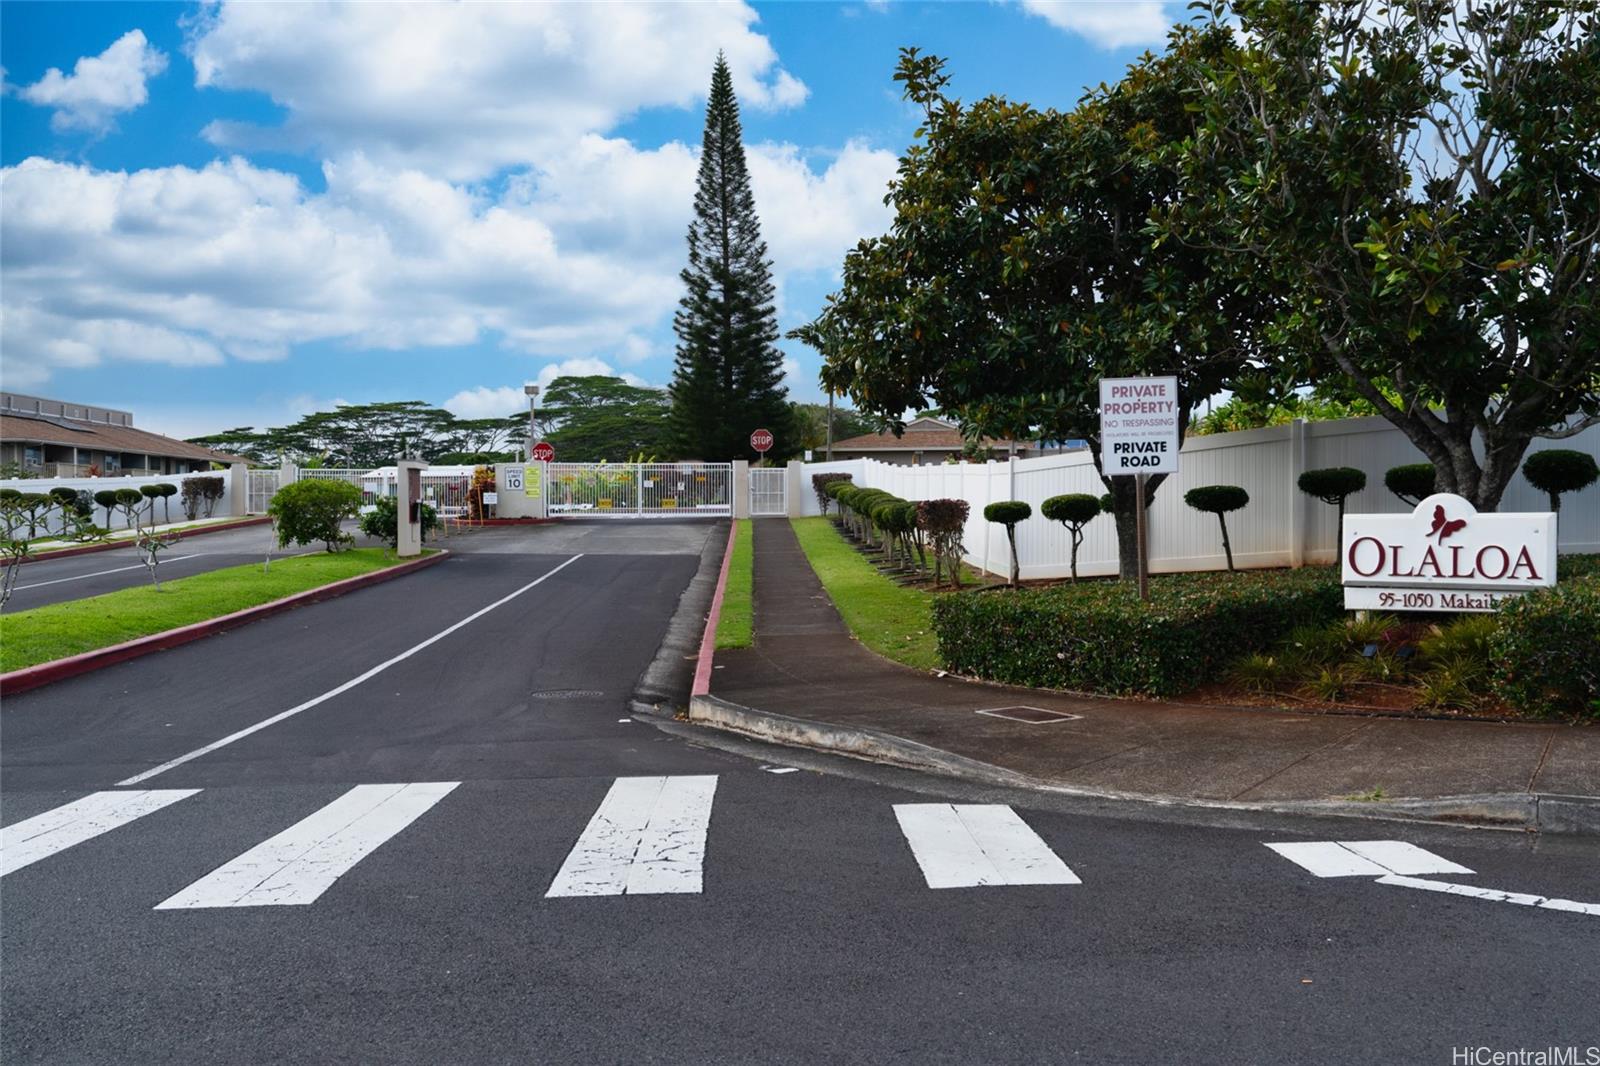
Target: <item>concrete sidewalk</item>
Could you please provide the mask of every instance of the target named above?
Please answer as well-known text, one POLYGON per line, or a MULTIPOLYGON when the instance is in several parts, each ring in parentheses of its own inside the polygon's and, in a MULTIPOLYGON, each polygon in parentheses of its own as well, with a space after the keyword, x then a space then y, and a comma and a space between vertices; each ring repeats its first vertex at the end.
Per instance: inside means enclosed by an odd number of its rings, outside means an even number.
MULTIPOLYGON (((1473 803, 1411 805, 1449 817, 1516 824, 1519 810, 1538 810, 1541 797, 1577 797, 1546 805, 1586 821, 1600 810, 1584 800, 1600 796, 1600 729, 1550 724, 1446 721, 1304 713, 1071 696, 932 676, 884 660, 855 642, 809 565, 787 520, 765 519, 754 522, 754 647, 718 653, 711 691, 741 720, 722 723, 816 747, 936 767, 943 752, 958 772, 992 768, 994 781, 1165 801, 1272 804, 1347 800, 1380 790, 1384 802, 1340 803, 1338 807, 1401 809, 1409 802, 1474 797, 1473 803), (1067 712, 1080 718, 1033 724, 976 713, 1019 705, 1067 712), (756 728, 743 710, 800 721, 756 728), (933 758, 895 759, 896 741, 933 758)), ((728 716, 708 706, 691 710, 697 720, 728 716)))

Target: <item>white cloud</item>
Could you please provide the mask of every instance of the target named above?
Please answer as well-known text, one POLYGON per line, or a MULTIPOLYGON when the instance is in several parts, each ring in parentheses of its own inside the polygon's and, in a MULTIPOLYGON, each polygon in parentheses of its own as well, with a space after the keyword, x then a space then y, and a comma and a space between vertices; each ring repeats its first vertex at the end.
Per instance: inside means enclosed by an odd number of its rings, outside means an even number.
POLYGON ((528 398, 521 387, 515 386, 494 387, 479 386, 458 393, 446 400, 442 406, 459 418, 470 419, 505 417, 526 411, 528 398))
POLYGON ((750 145, 747 155, 755 201, 771 256, 780 272, 839 269, 845 252, 864 236, 886 232, 893 217, 892 210, 882 202, 889 182, 894 176, 899 162, 894 154, 852 140, 821 175, 808 168, 796 146, 785 144, 750 145))
POLYGON ((36 105, 53 108, 52 127, 58 131, 80 130, 103 132, 108 129, 115 116, 143 105, 148 99, 147 80, 167 69, 167 56, 149 44, 142 30, 135 29, 126 33, 99 55, 78 58, 71 75, 51 67, 40 80, 19 90, 20 97, 36 105))
POLYGON ((759 17, 746 4, 407 4, 400 17, 391 5, 226 3, 202 11, 190 39, 198 86, 264 92, 289 112, 282 129, 214 121, 205 134, 221 148, 298 147, 337 157, 356 150, 386 167, 416 167, 457 180, 471 180, 507 167, 540 163, 587 133, 606 131, 644 107, 690 107, 705 96, 718 49, 726 54, 741 104, 766 110, 797 106, 809 95, 805 85, 782 68, 768 38, 752 30, 759 17))
POLYGON ((1167 11, 1167 4, 1158 0, 1019 0, 1025 11, 1043 18, 1058 28, 1087 38, 1101 48, 1119 48, 1134 45, 1158 45, 1164 42, 1168 32, 1177 18, 1167 11))

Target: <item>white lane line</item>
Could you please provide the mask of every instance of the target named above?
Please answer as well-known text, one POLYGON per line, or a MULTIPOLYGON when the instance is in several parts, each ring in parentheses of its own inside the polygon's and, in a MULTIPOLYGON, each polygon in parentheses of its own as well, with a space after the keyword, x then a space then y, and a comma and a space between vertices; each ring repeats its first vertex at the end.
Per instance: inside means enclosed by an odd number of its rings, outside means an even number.
POLYGON ((1267 843, 1266 846, 1318 877, 1369 876, 1431 874, 1472 874, 1472 870, 1404 841, 1369 841, 1267 843))
POLYGON ((197 793, 199 789, 123 791, 102 791, 6 827, 0 831, 0 876, 11 873, 65 849, 122 826, 197 793))
MULTIPOLYGON (((13 591, 18 592, 74 581, 109 575, 128 571, 144 569, 144 564, 136 564, 131 566, 122 567, 81 575, 34 583, 34 584, 17 586, 13 591)), ((195 554, 164 558, 160 563, 164 565, 200 557, 200 552, 195 554)))
POLYGON ((161 910, 201 908, 298 905, 311 904, 363 858, 419 818, 458 786, 459 782, 359 785, 283 832, 244 853, 156 906, 161 910))
POLYGON ((432 636, 350 680, 302 703, 195 750, 117 783, 120 787, 137 784, 190 761, 203 756, 319 705, 357 686, 436 643, 493 610, 517 598, 584 556, 580 554, 568 559, 543 575, 432 636))
POLYGON ((617 778, 552 881, 546 898, 656 893, 697 893, 702 891, 704 851, 716 780, 715 776, 694 776, 617 778))
POLYGON ((1522 893, 1509 892, 1449 882, 1442 882, 1391 874, 1377 879, 1379 884, 1394 885, 1453 895, 1457 895, 1547 909, 1600 916, 1600 903, 1586 903, 1522 893))
POLYGON ((1077 884, 1082 882, 1014 811, 1003 805, 959 805, 935 804, 894 804, 896 818, 930 889, 992 885, 1077 884))

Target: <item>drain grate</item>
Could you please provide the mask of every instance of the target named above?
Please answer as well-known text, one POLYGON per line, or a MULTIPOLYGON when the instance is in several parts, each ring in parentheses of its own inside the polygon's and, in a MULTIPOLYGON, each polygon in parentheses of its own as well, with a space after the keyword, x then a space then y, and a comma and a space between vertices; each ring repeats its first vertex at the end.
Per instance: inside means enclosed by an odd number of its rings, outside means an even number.
POLYGON ((1013 706, 1000 708, 977 710, 978 714, 1031 724, 1047 724, 1081 719, 1081 715, 1029 706, 1013 706))
POLYGON ((604 691, 584 689, 558 689, 532 692, 529 698, 539 700, 565 700, 601 697, 605 695, 604 691))

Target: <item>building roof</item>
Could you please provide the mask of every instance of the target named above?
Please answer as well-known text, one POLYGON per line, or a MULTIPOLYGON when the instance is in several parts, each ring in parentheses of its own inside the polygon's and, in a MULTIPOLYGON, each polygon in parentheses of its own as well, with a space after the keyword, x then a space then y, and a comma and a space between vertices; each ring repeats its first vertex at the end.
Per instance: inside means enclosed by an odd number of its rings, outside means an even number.
POLYGON ((12 412, 0 414, 0 441, 71 446, 99 451, 136 453, 164 457, 224 463, 247 462, 245 458, 215 451, 201 446, 131 427, 76 421, 51 417, 31 417, 12 412))
MULTIPOLYGON (((933 428, 933 425, 949 426, 929 417, 907 425, 900 438, 888 431, 862 435, 833 442, 834 450, 911 452, 935 450, 961 451, 965 443, 960 431, 954 428, 933 428)), ((984 437, 982 447, 1003 448, 1010 442, 984 437)))

